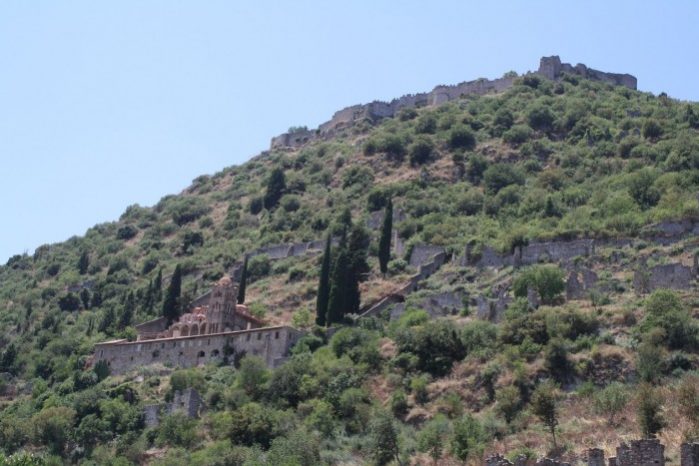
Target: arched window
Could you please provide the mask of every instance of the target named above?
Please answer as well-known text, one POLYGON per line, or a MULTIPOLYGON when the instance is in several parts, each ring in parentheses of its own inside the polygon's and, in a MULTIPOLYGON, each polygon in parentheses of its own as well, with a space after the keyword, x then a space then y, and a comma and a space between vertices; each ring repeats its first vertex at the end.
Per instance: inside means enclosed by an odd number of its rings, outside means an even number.
POLYGON ((194 336, 199 334, 199 328, 197 324, 196 323, 192 325, 190 335, 194 336))
POLYGON ((181 328, 181 336, 189 336, 189 328, 187 325, 183 325, 181 328))
POLYGON ((200 351, 197 355, 198 358, 201 358, 205 357, 205 353, 204 351, 200 351))
POLYGON ((220 353, 218 349, 214 350, 213 350, 211 354, 212 357, 217 358, 219 357, 220 353))

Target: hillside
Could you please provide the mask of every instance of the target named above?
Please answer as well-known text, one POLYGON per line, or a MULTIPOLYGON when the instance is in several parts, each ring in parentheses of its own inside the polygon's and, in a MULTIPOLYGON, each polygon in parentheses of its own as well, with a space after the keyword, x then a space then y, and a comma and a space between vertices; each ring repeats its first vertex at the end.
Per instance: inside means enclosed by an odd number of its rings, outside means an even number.
POLYGON ((507 75, 509 87, 399 108, 387 118, 364 113, 328 130, 295 129, 288 134, 314 134, 297 143, 287 137, 244 164, 197 177, 181 194, 163 197, 154 207, 129 206, 117 221, 94 226, 82 236, 39 248, 31 255, 16 255, 0 268, 1 384, 0 445, 7 455, 23 450, 43 455, 47 464, 366 464, 387 449, 386 463, 393 460, 391 449, 376 440, 393 428, 398 439, 400 460, 420 464, 459 464, 458 455, 477 465, 488 452, 539 456, 549 453, 574 461, 589 447, 598 446, 611 453, 618 442, 642 435, 638 408, 658 398, 665 424, 658 432, 670 461, 677 463, 679 441, 699 435, 697 295, 696 235, 699 225, 699 105, 611 84, 571 68, 548 78, 539 74, 507 75), (254 361, 184 370, 153 366, 124 375, 101 377, 90 363, 95 343, 134 336, 133 326, 161 315, 163 294, 177 264, 183 272, 182 303, 183 308, 224 276, 237 270, 249 254, 246 302, 252 314, 272 324, 289 324, 309 332, 287 363, 271 371, 254 361), (435 251, 444 252, 445 263, 389 307, 343 325, 332 337, 313 325, 322 246, 293 256, 284 248, 253 252, 274 245, 314 242, 341 235, 350 211, 353 223, 367 229, 369 271, 360 285, 362 311, 404 286, 435 251), (189 386, 201 392, 208 410, 197 420, 172 416, 155 428, 143 427, 143 406, 160 401, 189 386), (547 380, 555 380, 558 411, 557 448, 553 452, 547 428, 538 421, 534 401, 547 380), (386 274, 380 273, 377 257, 381 220, 389 198, 394 206, 393 255, 386 274), (278 200, 269 206, 270 176, 284 173, 278 200))

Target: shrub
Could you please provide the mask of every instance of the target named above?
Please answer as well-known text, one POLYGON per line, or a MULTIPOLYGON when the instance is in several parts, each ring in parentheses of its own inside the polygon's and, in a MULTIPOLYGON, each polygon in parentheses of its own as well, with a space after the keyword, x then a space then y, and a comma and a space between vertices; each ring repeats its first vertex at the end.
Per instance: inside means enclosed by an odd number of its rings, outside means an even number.
POLYGON ((298 210, 301 206, 301 202, 299 196, 295 195, 284 195, 281 199, 281 205, 283 209, 287 212, 293 212, 298 210))
POLYGON ((515 125, 508 130, 503 133, 503 141, 514 146, 522 144, 526 142, 530 139, 531 135, 531 130, 528 126, 522 125, 515 125))
POLYGON ((462 329, 461 334, 461 340, 467 354, 478 351, 482 351, 494 348, 497 343, 497 326, 490 322, 479 320, 467 323, 462 329))
POLYGON ((554 116, 550 109, 546 104, 539 103, 532 106, 527 113, 527 122, 533 129, 546 130, 550 129, 554 120, 554 116))
POLYGON ((657 139, 663 134, 663 130, 659 123, 655 120, 651 119, 648 119, 643 122, 642 133, 644 138, 649 139, 657 139))
POLYGON ((177 200, 177 201, 170 204, 168 211, 172 219, 178 226, 182 226, 197 219, 210 211, 209 207, 205 205, 202 199, 198 197, 185 197, 177 200))
POLYGON ((510 185, 523 185, 525 181, 525 177, 519 169, 510 164, 502 163, 498 163, 489 166, 484 173, 484 179, 486 191, 491 194, 496 194, 503 188, 510 185))
POLYGON ((449 137, 449 146, 453 149, 459 149, 472 150, 476 144, 476 140, 475 136, 471 130, 467 127, 463 125, 459 125, 451 130, 449 137))
POLYGON ((247 273, 249 282, 253 282, 266 276, 270 274, 271 268, 271 263, 269 257, 265 254, 256 255, 249 259, 247 273))
POLYGON ((466 174, 471 182, 478 184, 481 180, 488 166, 488 162, 483 156, 478 154, 474 154, 469 158, 466 170, 466 174))
POLYGON ((409 149, 410 161, 411 165, 421 165, 427 162, 430 158, 434 149, 434 145, 431 139, 424 136, 420 136, 410 145, 409 149))
POLYGON ((612 426, 614 425, 616 416, 623 411, 629 400, 629 395, 625 386, 619 382, 613 382, 600 391, 595 395, 594 402, 595 407, 598 413, 607 417, 608 424, 612 426))
POLYGON ((128 240, 136 236, 138 230, 135 226, 131 225, 124 225, 118 229, 116 235, 117 239, 124 240, 128 240))
POLYGON ((255 215, 259 214, 262 210, 264 206, 264 204, 263 197, 259 196, 250 199, 250 202, 248 208, 249 212, 253 215, 255 215))
POLYGON ((677 294, 670 290, 657 290, 648 297, 645 303, 645 317, 641 325, 641 330, 646 333, 655 328, 660 328, 663 332, 663 340, 670 349, 686 349, 691 350, 697 346, 697 327, 690 315, 677 294))
POLYGON ((651 168, 647 167, 638 171, 632 175, 629 180, 629 193, 634 199, 639 206, 643 209, 647 209, 656 205, 660 199, 660 192, 654 185, 655 181, 657 178, 657 173, 651 168))
POLYGON ((396 341, 399 351, 403 353, 411 353, 417 356, 419 369, 430 373, 436 376, 444 375, 450 371, 453 363, 465 357, 465 350, 452 321, 431 321, 421 326, 400 330, 396 336, 396 341))
POLYGON ((419 117, 415 125, 415 132, 419 134, 432 134, 436 131, 437 127, 437 120, 433 113, 427 113, 419 117))

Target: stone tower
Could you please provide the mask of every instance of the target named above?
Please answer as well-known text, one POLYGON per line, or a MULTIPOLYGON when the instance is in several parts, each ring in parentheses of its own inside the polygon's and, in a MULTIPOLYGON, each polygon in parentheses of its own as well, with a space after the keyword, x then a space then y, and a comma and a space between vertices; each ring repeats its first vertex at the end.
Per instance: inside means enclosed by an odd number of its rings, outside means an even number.
POLYGON ((207 319, 209 327, 209 333, 215 333, 224 331, 224 323, 230 319, 235 312, 238 290, 238 286, 227 276, 223 276, 213 288, 209 303, 209 307, 207 315, 207 319))

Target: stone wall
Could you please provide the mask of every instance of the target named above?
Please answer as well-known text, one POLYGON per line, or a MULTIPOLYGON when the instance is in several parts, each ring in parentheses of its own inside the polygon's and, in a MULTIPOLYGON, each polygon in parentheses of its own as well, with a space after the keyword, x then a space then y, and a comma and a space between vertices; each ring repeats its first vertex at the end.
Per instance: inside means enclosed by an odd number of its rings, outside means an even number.
POLYGON ((685 443, 681 445, 680 454, 681 462, 681 466, 699 466, 699 443, 685 443))
POLYGON ((591 292, 596 287, 598 280, 598 276, 592 269, 582 266, 575 266, 569 271, 566 283, 566 297, 568 300, 575 299, 584 299, 589 297, 591 292))
POLYGON ((679 290, 686 290, 691 288, 694 284, 696 276, 696 270, 691 267, 678 263, 658 265, 650 268, 645 267, 643 263, 635 272, 633 282, 635 291, 640 294, 649 293, 657 289, 663 288, 679 290))
POLYGON ((150 427, 155 427, 159 425, 160 419, 163 415, 171 415, 175 413, 180 412, 190 418, 198 418, 204 406, 203 400, 197 391, 192 388, 188 388, 183 391, 176 391, 171 403, 147 405, 143 408, 145 426, 150 427))
POLYGON ((135 326, 136 332, 140 335, 152 334, 156 334, 167 330, 168 326, 168 322, 167 318, 163 317, 159 317, 142 323, 135 326))
POLYGON ((577 239, 568 241, 556 241, 534 242, 516 249, 512 254, 501 254, 488 246, 484 246, 480 254, 474 254, 471 246, 467 246, 466 251, 459 261, 462 266, 492 267, 499 268, 509 266, 520 266, 546 262, 567 262, 577 257, 587 257, 595 254, 595 239, 577 239))
POLYGON ((557 80, 565 73, 579 76, 589 79, 603 82, 614 85, 618 85, 627 87, 631 89, 637 89, 637 79, 633 76, 629 74, 609 73, 589 68, 585 65, 581 64, 573 65, 566 63, 562 63, 558 56, 541 57, 538 73, 550 80, 557 80))
POLYGON ((445 253, 445 249, 440 246, 428 244, 417 244, 412 249, 409 261, 409 265, 413 267, 420 267, 421 265, 429 263, 436 255, 445 253))
POLYGON ((95 344, 95 362, 102 360, 106 362, 112 374, 121 374, 135 367, 159 363, 167 366, 184 368, 222 361, 227 350, 231 349, 237 354, 249 354, 259 356, 271 367, 275 367, 281 359, 287 355, 289 350, 303 334, 297 330, 286 326, 279 326, 207 335, 170 338, 129 342, 122 340, 95 344))
MULTIPOLYGON (((483 95, 502 92, 513 86, 516 77, 503 77, 494 80, 480 79, 452 85, 438 85, 431 92, 406 95, 388 102, 374 101, 369 103, 350 106, 336 112, 330 120, 322 124, 315 130, 298 130, 291 133, 284 133, 271 139, 270 148, 297 148, 313 140, 331 137, 356 122, 364 120, 375 122, 381 119, 395 116, 401 109, 425 106, 434 106, 469 95, 483 95)), ((542 57, 537 73, 551 80, 560 79, 563 73, 578 75, 585 78, 636 89, 637 83, 636 78, 628 74, 607 73, 592 69, 580 64, 574 66, 562 62, 558 56, 542 57)))
POLYGON ((661 444, 658 439, 644 439, 632 441, 628 444, 622 443, 616 450, 615 466, 664 466, 665 462, 664 457, 664 445, 661 444))

